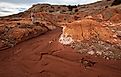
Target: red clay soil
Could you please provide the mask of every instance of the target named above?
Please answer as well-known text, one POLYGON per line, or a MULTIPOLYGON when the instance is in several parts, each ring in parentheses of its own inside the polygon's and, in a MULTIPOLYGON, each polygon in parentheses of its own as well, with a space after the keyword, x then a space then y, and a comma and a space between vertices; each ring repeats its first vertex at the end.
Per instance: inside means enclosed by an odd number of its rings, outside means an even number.
POLYGON ((12 48, 2 51, 0 51, 0 77, 121 77, 121 69, 120 64, 121 66, 121 60, 115 60, 117 61, 112 60, 108 60, 98 57, 91 56, 87 55, 83 55, 78 53, 68 46, 64 46, 59 43, 58 40, 59 37, 62 32, 62 29, 58 28, 57 29, 49 32, 45 34, 40 36, 23 42, 19 44, 12 48), (89 60, 96 62, 97 63, 93 66, 86 68, 84 66, 80 61, 82 58, 86 58, 84 59, 89 60))

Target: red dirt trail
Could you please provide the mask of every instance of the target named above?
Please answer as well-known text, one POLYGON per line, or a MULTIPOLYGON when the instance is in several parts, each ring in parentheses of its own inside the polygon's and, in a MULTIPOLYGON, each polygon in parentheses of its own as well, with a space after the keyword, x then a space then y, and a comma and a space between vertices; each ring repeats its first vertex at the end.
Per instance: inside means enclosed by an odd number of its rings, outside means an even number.
POLYGON ((117 61, 112 60, 108 60, 98 57, 91 56, 87 55, 83 55, 78 53, 74 50, 68 46, 64 46, 58 42, 58 39, 61 33, 62 33, 62 29, 60 28, 55 29, 57 30, 50 31, 47 33, 38 37, 25 41, 19 44, 12 48, 2 51, 0 51, 0 77, 121 77, 121 69, 120 64, 121 66, 121 60, 115 60, 117 61), (96 62, 97 63, 93 66, 88 68, 86 68, 80 63, 80 60, 83 58, 96 62))

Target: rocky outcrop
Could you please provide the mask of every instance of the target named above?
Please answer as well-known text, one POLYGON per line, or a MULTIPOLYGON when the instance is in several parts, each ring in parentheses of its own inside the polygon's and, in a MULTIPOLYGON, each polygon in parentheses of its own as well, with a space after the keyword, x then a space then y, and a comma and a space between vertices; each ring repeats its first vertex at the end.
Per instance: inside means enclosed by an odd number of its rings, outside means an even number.
POLYGON ((113 33, 108 27, 107 30, 104 26, 103 28, 100 23, 96 21, 89 19, 82 19, 84 20, 76 21, 75 21, 71 23, 67 24, 67 26, 65 26, 63 30, 63 34, 61 35, 60 40, 61 42, 65 40, 65 38, 71 37, 74 41, 81 41, 79 42, 86 40, 90 40, 91 38, 95 38, 105 41, 112 43, 116 43, 116 42, 113 37, 113 33), (63 36, 64 39, 62 39, 63 36))
POLYGON ((46 24, 39 23, 35 24, 37 23, 33 24, 18 24, 14 27, 8 27, 5 25, 1 26, 0 29, 0 50, 15 46, 17 44, 21 42, 29 39, 40 35, 47 32, 49 30, 51 30, 49 28, 44 25, 46 24))

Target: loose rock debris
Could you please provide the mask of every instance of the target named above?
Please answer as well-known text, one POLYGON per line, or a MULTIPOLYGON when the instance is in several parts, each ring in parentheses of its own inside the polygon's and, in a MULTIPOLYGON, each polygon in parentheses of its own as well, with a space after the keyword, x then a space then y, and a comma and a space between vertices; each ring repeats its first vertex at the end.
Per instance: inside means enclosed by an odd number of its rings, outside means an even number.
POLYGON ((80 62, 85 68, 92 67, 97 63, 90 60, 88 60, 84 58, 82 58, 80 62))

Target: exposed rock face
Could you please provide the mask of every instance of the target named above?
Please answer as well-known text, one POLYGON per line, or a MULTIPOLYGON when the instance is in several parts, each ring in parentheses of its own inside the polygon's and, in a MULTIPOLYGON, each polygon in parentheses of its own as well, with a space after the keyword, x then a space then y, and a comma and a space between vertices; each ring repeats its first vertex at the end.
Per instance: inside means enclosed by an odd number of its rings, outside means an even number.
MULTIPOLYGON (((67 24, 63 30, 63 34, 61 36, 60 40, 62 43, 62 39, 63 41, 70 37, 75 41, 79 41, 77 42, 81 41, 79 42, 86 40, 90 40, 91 38, 95 38, 105 41, 112 43, 115 43, 113 42, 117 43, 114 41, 113 36, 113 34, 111 30, 109 29, 105 29, 107 28, 102 27, 100 23, 96 21, 89 19, 82 19, 84 20, 76 21, 75 21, 71 23, 67 24), (63 39, 62 38, 63 36, 63 39), (68 38, 65 38, 66 37, 68 38)), ((73 40, 72 42, 70 38, 70 40, 71 42, 69 43, 73 42, 73 40)))
MULTIPOLYGON (((59 42, 65 45, 68 45, 74 42, 73 38, 66 33, 67 34, 62 33, 59 39, 59 42)), ((63 33, 65 29, 66 28, 63 28, 63 33)))
POLYGON ((1 32, 0 39, 0 47, 1 49, 5 49, 11 47, 12 47, 18 43, 20 43, 21 42, 29 39, 40 35, 47 32, 49 29, 49 28, 44 25, 46 24, 42 24, 38 23, 39 24, 34 23, 36 24, 20 24, 16 26, 11 28, 7 27, 5 27, 5 25, 0 27, 0 34, 1 32))

